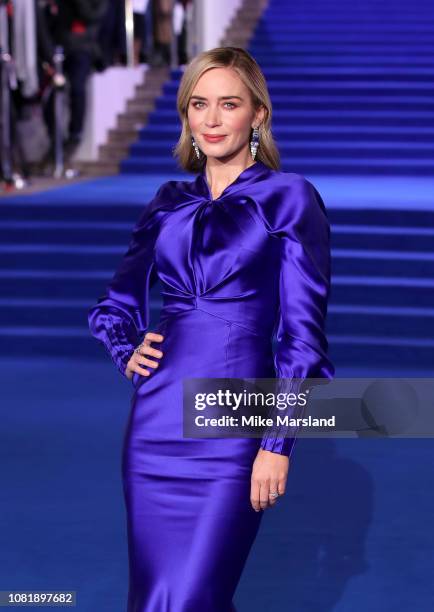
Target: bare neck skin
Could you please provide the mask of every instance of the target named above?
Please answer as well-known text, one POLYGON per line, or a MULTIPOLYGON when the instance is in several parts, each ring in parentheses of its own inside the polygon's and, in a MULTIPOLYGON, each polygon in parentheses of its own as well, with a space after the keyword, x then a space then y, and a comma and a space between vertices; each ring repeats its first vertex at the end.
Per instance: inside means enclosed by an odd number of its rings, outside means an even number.
POLYGON ((213 199, 217 199, 226 188, 246 169, 256 163, 250 156, 245 156, 240 160, 228 162, 223 162, 219 160, 207 158, 205 174, 210 191, 213 199))

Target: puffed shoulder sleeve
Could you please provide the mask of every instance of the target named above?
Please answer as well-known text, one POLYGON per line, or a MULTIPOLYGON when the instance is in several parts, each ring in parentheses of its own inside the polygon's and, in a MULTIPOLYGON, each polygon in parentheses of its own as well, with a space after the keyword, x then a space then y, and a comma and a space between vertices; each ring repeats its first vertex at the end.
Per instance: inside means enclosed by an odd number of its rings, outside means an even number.
MULTIPOLYGON (((298 393, 306 378, 333 378, 335 369, 328 357, 328 343, 325 332, 325 326, 330 286, 330 228, 324 202, 315 187, 302 175, 288 173, 285 185, 280 188, 280 192, 272 201, 269 220, 272 232, 280 241, 279 311, 276 327, 276 349, 274 358, 277 380, 277 392, 298 393)), ((273 426, 266 431, 261 442, 262 449, 290 456, 296 440, 295 435, 298 429, 285 426, 273 426)), ((302 390, 309 387, 308 380, 302 390)), ((288 416, 298 416, 285 411, 288 416)))
POLYGON ((121 374, 126 377, 125 372, 127 364, 134 350, 149 325, 149 289, 156 280, 156 275, 152 274, 154 263, 154 249, 159 227, 159 219, 158 208, 164 194, 164 183, 154 197, 145 207, 133 229, 128 247, 104 293, 88 311, 88 321, 90 332, 107 350, 121 374))

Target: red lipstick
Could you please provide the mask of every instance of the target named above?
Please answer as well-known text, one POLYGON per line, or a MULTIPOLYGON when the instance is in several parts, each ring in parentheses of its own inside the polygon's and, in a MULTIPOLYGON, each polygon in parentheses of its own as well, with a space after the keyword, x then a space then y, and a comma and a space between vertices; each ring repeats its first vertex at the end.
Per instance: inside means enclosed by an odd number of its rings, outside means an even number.
POLYGON ((225 135, 219 135, 203 134, 204 137, 207 142, 214 143, 219 142, 225 138, 225 135))

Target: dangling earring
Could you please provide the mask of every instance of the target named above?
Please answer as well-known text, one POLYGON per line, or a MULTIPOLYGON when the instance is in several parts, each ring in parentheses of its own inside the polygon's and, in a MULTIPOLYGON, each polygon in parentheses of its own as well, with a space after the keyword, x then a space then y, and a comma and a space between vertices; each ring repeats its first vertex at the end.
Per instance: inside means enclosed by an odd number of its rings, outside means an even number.
POLYGON ((254 161, 256 155, 259 144, 259 131, 258 127, 254 127, 256 128, 253 128, 252 137, 250 144, 251 155, 254 161))
POLYGON ((193 135, 191 138, 193 147, 194 147, 197 158, 200 159, 200 151, 195 141, 193 135))

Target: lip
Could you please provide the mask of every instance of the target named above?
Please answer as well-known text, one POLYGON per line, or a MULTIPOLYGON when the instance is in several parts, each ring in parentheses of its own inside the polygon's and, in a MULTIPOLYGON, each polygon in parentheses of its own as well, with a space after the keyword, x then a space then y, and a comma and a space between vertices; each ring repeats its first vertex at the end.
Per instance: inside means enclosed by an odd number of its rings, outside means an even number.
POLYGON ((218 142, 222 140, 227 136, 225 135, 215 135, 203 134, 203 137, 209 142, 218 142))

